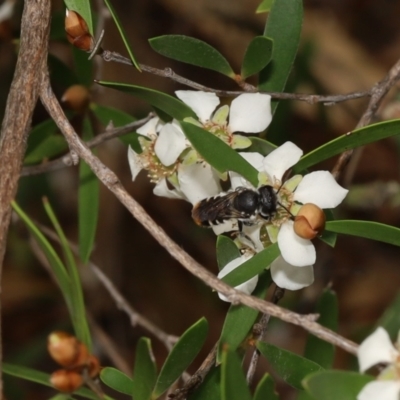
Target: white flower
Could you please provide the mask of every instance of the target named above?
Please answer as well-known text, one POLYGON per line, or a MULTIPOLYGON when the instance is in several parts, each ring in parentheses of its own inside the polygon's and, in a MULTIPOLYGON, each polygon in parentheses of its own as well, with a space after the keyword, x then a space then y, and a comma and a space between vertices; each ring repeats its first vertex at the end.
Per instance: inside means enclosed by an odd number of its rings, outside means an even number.
POLYGON ((389 364, 379 375, 376 381, 369 382, 361 391, 357 396, 357 400, 398 400, 400 396, 400 382, 399 367, 400 353, 392 344, 389 336, 385 329, 379 327, 361 343, 358 349, 358 356, 360 371, 363 372, 375 365, 381 363, 389 364))
MULTIPOLYGON (((220 279, 235 269, 248 260, 253 256, 251 255, 243 255, 231 261, 219 272, 218 277, 220 279)), ((251 294, 254 290, 257 284, 258 280, 258 276, 256 276, 234 288, 247 294, 251 294)), ((218 293, 221 300, 228 302, 231 301, 227 297, 220 293, 218 293)))
POLYGON ((214 111, 220 102, 219 98, 213 93, 200 91, 186 91, 182 90, 175 92, 178 98, 190 107, 196 113, 203 128, 215 134, 227 143, 233 148, 245 148, 251 145, 250 139, 240 135, 234 135, 235 132, 254 133, 259 133, 266 129, 272 120, 272 116, 270 103, 271 99, 269 95, 257 93, 249 93, 241 94, 231 102, 230 111, 228 106, 224 106, 220 108, 214 113, 214 111), (229 123, 227 124, 228 112, 229 114, 229 123))

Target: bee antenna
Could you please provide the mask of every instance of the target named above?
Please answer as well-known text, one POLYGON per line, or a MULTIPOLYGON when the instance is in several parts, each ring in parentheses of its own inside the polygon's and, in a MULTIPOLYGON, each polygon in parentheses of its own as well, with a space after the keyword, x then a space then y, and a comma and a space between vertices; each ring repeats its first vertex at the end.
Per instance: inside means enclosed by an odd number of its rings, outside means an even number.
POLYGON ((294 217, 295 218, 293 214, 291 213, 289 209, 279 202, 276 203, 281 207, 290 215, 290 219, 293 221, 294 221, 294 217))

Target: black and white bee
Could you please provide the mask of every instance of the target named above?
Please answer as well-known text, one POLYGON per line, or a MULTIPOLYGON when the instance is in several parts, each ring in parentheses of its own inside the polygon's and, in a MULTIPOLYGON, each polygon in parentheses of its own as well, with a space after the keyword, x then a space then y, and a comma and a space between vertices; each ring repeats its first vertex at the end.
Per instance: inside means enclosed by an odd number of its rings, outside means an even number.
POLYGON ((229 220, 238 220, 239 230, 241 230, 241 225, 253 225, 259 217, 269 222, 277 212, 278 201, 277 194, 272 186, 265 185, 255 189, 240 187, 225 194, 219 195, 202 200, 193 207, 192 213, 192 217, 198 226, 209 227, 224 223, 229 220))

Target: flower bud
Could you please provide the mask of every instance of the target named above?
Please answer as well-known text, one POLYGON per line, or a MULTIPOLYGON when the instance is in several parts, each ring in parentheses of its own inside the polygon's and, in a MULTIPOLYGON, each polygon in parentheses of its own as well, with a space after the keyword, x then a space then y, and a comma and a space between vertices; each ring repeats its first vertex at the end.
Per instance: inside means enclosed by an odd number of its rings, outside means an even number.
POLYGON ((300 237, 304 239, 313 239, 323 231, 325 226, 325 215, 322 209, 315 205, 316 204, 308 203, 301 207, 298 213, 295 218, 294 225, 294 230, 296 234, 300 237))
POLYGON ((87 361, 87 368, 89 376, 92 378, 97 377, 95 376, 99 375, 101 367, 100 368, 100 363, 97 357, 93 355, 90 355, 87 361))
POLYGON ((65 29, 67 36, 68 41, 76 47, 82 50, 89 52, 93 49, 94 45, 94 41, 92 36, 89 31, 88 27, 84 19, 77 13, 73 11, 66 9, 65 25, 65 29))
POLYGON ((65 91, 61 99, 62 102, 69 108, 79 113, 82 113, 86 111, 89 105, 90 101, 90 94, 87 88, 81 85, 72 85, 65 91))
POLYGON ((83 377, 78 372, 71 370, 66 370, 62 369, 56 371, 51 374, 50 378, 50 382, 54 388, 62 392, 69 393, 74 391, 78 389, 83 383, 83 377))
POLYGON ((88 359, 89 355, 88 351, 85 345, 80 342, 77 338, 65 332, 54 332, 48 336, 48 350, 52 358, 59 364, 63 366, 71 368, 77 366, 81 365, 85 365, 88 359))

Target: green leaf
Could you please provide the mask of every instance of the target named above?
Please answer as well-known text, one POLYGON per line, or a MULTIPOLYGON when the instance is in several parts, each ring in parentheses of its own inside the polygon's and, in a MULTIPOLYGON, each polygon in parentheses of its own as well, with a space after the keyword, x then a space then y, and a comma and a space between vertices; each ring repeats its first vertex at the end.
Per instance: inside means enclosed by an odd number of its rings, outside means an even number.
POLYGON ((238 173, 250 182, 253 186, 258 187, 258 171, 248 162, 227 144, 211 133, 199 127, 187 122, 180 122, 181 126, 187 138, 198 152, 205 160, 207 162, 218 171, 222 173, 228 171, 233 171, 238 173))
POLYGON ((135 364, 134 369, 132 394, 134 400, 149 400, 157 379, 157 370, 152 352, 150 339, 142 337, 140 338, 136 349, 135 364))
POLYGON ((191 117, 196 118, 196 116, 192 109, 176 98, 164 93, 151 89, 134 85, 130 85, 122 83, 117 83, 102 81, 95 81, 100 85, 131 94, 147 102, 153 106, 160 109, 172 117, 181 120, 187 117, 191 117))
POLYGON ((246 51, 243 61, 241 71, 241 75, 243 79, 244 79, 259 72, 268 65, 272 57, 273 44, 273 40, 264 36, 258 36, 253 38, 246 51))
POLYGON ((280 254, 279 248, 277 243, 266 248, 260 252, 256 254, 251 258, 229 273, 222 278, 222 282, 223 281, 233 287, 237 286, 244 282, 245 282, 263 271, 270 266, 270 265, 280 254))
POLYGON ((388 307, 375 325, 377 327, 381 326, 381 327, 385 328, 391 338, 393 342, 397 340, 398 335, 400 326, 400 292, 388 307))
MULTIPOLYGON (((221 334, 219 341, 219 349, 217 357, 217 362, 221 362, 222 352, 227 345, 230 351, 235 351, 246 338, 255 322, 259 313, 258 311, 241 304, 237 305, 231 305, 225 319, 221 334)), ((272 281, 270 273, 266 272, 260 275, 258 283, 252 295, 259 298, 264 298, 269 287, 272 281)))
POLYGON ((230 351, 225 351, 222 358, 221 373, 221 382, 222 400, 251 400, 251 396, 250 391, 247 385, 246 379, 244 375, 239 357, 236 352, 230 351))
POLYGON ((64 0, 64 2, 68 10, 75 11, 83 18, 88 26, 89 30, 89 31, 93 36, 94 32, 93 27, 93 23, 91 11, 90 0, 64 0))
POLYGON ((220 235, 217 237, 216 248, 216 254, 218 265, 219 270, 226 266, 229 262, 241 256, 240 252, 234 241, 226 236, 220 235))
POLYGON ((293 353, 270 344, 263 342, 258 342, 257 347, 273 368, 277 375, 283 379, 287 383, 295 388, 302 390, 303 389, 301 382, 304 378, 306 376, 311 373, 323 370, 321 366, 312 361, 293 353))
MULTIPOLYGON (((93 247, 97 225, 99 206, 99 190, 100 192, 99 182, 96 176, 85 162, 81 160, 79 172, 79 191, 78 195, 79 236, 79 254, 83 264, 86 264, 89 260, 93 247)), ((83 140, 86 141, 90 140, 93 136, 91 124, 89 119, 85 117, 83 124, 83 140)))
MULTIPOLYGON (((315 362, 322 367, 326 369, 331 368, 334 360, 335 347, 331 344, 312 335, 309 335, 306 344, 304 356, 308 359, 315 362)), ((338 323, 338 303, 336 294, 327 288, 322 294, 317 304, 316 311, 320 316, 318 320, 319 324, 336 332, 338 323)))
POLYGON ((274 382, 270 375, 269 374, 265 374, 258 384, 254 395, 253 400, 279 400, 279 398, 276 392, 275 391, 275 387, 274 382))
POLYGON ((156 386, 153 392, 153 397, 158 397, 168 389, 179 377, 191 363, 201 349, 207 336, 208 328, 208 323, 203 317, 201 319, 184 332, 177 343, 174 346, 161 369, 160 373, 157 380, 156 386))
POLYGON ((124 394, 131 395, 133 387, 133 383, 132 379, 122 372, 114 368, 110 367, 106 367, 101 370, 100 374, 100 378, 103 383, 113 389, 119 392, 124 394))
POLYGON ((274 1, 275 0, 262 0, 262 1, 258 7, 256 11, 256 13, 258 13, 269 12, 271 8, 274 1))
POLYGON ((200 387, 195 389, 194 393, 189 395, 188 400, 221 400, 220 377, 220 366, 216 367, 213 367, 209 373, 206 376, 204 380, 201 384, 200 387))
MULTIPOLYGON (((43 385, 49 387, 53 387, 50 383, 50 376, 49 374, 26 367, 7 363, 2 363, 2 369, 5 374, 43 385)), ((86 388, 81 388, 74 392, 75 394, 91 400, 100 400, 100 398, 92 391, 86 388)), ((104 396, 104 400, 114 400, 108 396, 104 396)))
POLYGON ((92 87, 93 81, 93 61, 88 59, 88 53, 81 50, 75 47, 72 48, 74 64, 74 69, 79 81, 78 83, 88 88, 92 87))
MULTIPOLYGON (((302 0, 281 0, 274 1, 269 14, 265 28, 264 35, 274 41, 273 60, 260 72, 259 87, 260 91, 280 92, 284 90, 289 75, 296 55, 299 43, 301 31, 303 15, 303 11, 302 0)), ((272 112, 274 112, 278 104, 278 100, 272 100, 271 104, 272 112)))
POLYGON ((354 372, 334 371, 323 371, 321 372, 317 372, 304 379, 303 384, 308 393, 312 395, 315 400, 356 400, 358 394, 365 385, 374 379, 372 376, 358 374, 354 372))
POLYGON ((348 133, 337 138, 325 144, 303 156, 294 168, 294 172, 300 172, 320 162, 330 158, 347 150, 356 148, 386 138, 398 135, 400 131, 400 120, 392 120, 386 122, 374 124, 348 133))
POLYGON ((141 72, 141 69, 134 56, 133 52, 131 48, 124 29, 116 13, 114 8, 109 0, 104 0, 105 3, 110 12, 111 15, 115 23, 123 41, 126 49, 128 53, 133 65, 137 68, 137 70, 141 72))
POLYGON ((356 236, 383 242, 395 245, 400 247, 400 228, 370 221, 344 220, 338 220, 336 221, 327 221, 325 229, 332 232, 356 236))
POLYGON ((59 238, 59 239, 66 263, 69 277, 70 287, 69 292, 71 304, 70 313, 72 322, 74 327, 75 333, 79 340, 83 342, 90 351, 91 349, 91 340, 90 333, 87 321, 82 287, 79 273, 74 256, 70 248, 68 241, 54 212, 52 209, 50 204, 46 198, 44 198, 43 202, 45 210, 59 238))
POLYGON ((182 35, 166 35, 153 38, 149 40, 151 47, 157 52, 169 58, 186 63, 213 70, 230 77, 234 78, 235 74, 228 62, 223 55, 210 45, 200 40, 190 37, 182 35))
POLYGON ((255 137, 250 137, 250 139, 252 143, 252 145, 243 151, 252 152, 257 152, 264 156, 266 156, 278 147, 278 146, 261 138, 255 137))

